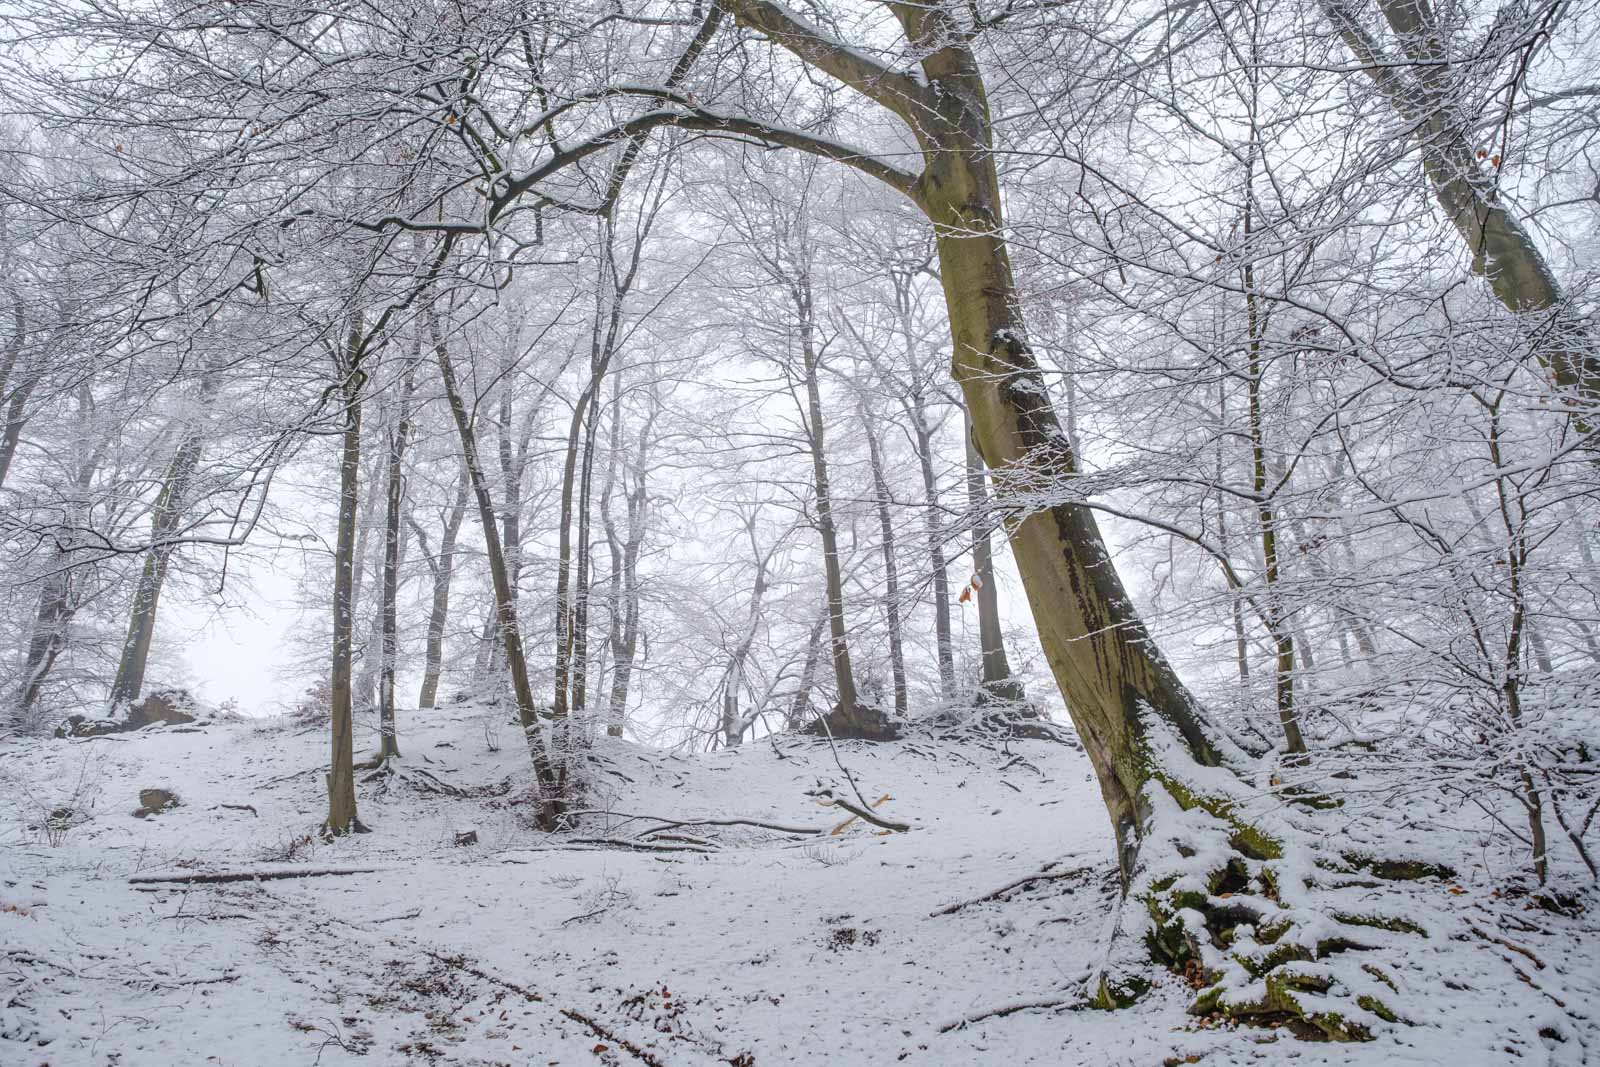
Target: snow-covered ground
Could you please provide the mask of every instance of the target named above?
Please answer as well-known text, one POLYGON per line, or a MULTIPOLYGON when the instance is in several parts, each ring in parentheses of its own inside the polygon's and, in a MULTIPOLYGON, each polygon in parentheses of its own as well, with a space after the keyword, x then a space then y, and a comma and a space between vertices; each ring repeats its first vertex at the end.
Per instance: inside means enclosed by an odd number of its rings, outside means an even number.
POLYGON ((1410 1021, 1361 1046, 1310 1045, 1276 1029, 1205 1027, 1184 1012, 1189 990, 1169 975, 1133 1009, 1109 1013, 1073 1007, 1118 896, 1107 825, 1086 759, 1063 743, 932 740, 839 747, 845 765, 884 817, 912 824, 909 833, 884 833, 859 821, 812 839, 743 825, 686 825, 651 837, 652 848, 619 848, 666 819, 742 819, 831 830, 845 817, 812 794, 825 787, 852 795, 827 743, 791 738, 691 757, 600 739, 593 755, 583 828, 558 839, 532 829, 523 803, 529 762, 503 713, 461 707, 401 717, 402 772, 361 786, 361 816, 373 832, 328 844, 318 840, 325 733, 228 721, 82 741, 12 741, 0 754, 0 796, 12 817, 0 853, 0 1062, 10 1067, 333 1064, 1098 1064, 1236 1063, 1485 1064, 1600 1063, 1600 952, 1595 909, 1562 916, 1495 894, 1501 860, 1471 853, 1463 830, 1456 883, 1413 883, 1424 929, 1395 968, 1410 1021), (360 871, 356 873, 188 885, 129 880, 206 872, 360 871), (141 788, 173 790, 180 806, 135 819, 141 788), (454 844, 470 828, 478 843, 454 844))

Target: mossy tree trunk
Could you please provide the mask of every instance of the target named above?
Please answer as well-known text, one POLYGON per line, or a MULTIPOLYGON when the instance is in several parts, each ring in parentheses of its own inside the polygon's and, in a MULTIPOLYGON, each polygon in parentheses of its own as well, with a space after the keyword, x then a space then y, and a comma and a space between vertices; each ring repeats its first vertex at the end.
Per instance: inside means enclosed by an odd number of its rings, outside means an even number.
MULTIPOLYGON (((1148 913, 1113 943, 1142 942, 1146 957, 1174 967, 1195 960, 1205 981, 1194 1009, 1286 1019, 1330 1037, 1367 1037, 1371 1023, 1395 1017, 1381 1002, 1392 982, 1364 966, 1333 969, 1322 964, 1324 942, 1307 933, 1305 923, 1329 922, 1307 868, 1335 856, 1284 861, 1289 826, 1280 820, 1268 831, 1242 812, 1249 793, 1236 776, 1218 769, 1244 757, 1207 718, 1153 642, 1121 583, 1090 507, 1075 495, 1078 462, 1030 347, 1009 260, 984 79, 954 7, 890 2, 921 71, 917 76, 851 48, 770 0, 726 0, 737 21, 883 106, 904 121, 921 147, 922 171, 915 175, 883 159, 774 127, 765 138, 835 159, 888 183, 914 200, 933 225, 953 345, 952 369, 971 419, 973 441, 990 473, 1043 649, 1098 779, 1116 839, 1129 908, 1148 913), (1265 995, 1238 997, 1246 987, 1265 995)), ((1146 984, 1108 967, 1098 985, 1097 1004, 1119 1004, 1146 984)), ((690 115, 677 125, 733 128, 725 118, 690 115)), ((1325 939, 1328 952, 1361 945, 1354 935, 1325 939)), ((1315 848, 1301 834, 1292 847, 1315 848)))
POLYGON ((1141 797, 1153 769, 1144 742, 1144 715, 1164 720, 1184 741, 1194 762, 1215 767, 1221 759, 1194 700, 1155 646, 1121 583, 1091 509, 1071 499, 1078 465, 1027 340, 1005 239, 985 88, 975 57, 965 45, 930 46, 950 34, 938 11, 895 5, 912 44, 930 43, 921 66, 932 87, 913 127, 923 150, 924 169, 914 188, 915 199, 933 224, 953 343, 952 369, 971 417, 973 442, 993 475, 1002 508, 1010 498, 1028 501, 1027 509, 1011 515, 1011 544, 1045 654, 1095 769, 1116 836, 1124 878, 1131 876, 1146 812, 1141 797))

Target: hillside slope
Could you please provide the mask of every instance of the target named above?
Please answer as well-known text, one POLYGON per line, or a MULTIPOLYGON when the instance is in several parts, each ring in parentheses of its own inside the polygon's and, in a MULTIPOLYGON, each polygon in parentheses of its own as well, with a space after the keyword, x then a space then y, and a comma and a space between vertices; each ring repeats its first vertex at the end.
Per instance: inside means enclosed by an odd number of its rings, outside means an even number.
POLYGON ((1430 937, 1414 939, 1404 1002, 1412 1021, 1363 1046, 1310 1046, 1274 1029, 1206 1029, 1183 1012, 1187 990, 1170 977, 1131 1011, 1073 1011, 1077 982, 1093 964, 1117 893, 1108 832, 1088 764, 1072 746, 1042 741, 924 740, 838 747, 844 765, 883 817, 912 825, 892 834, 845 816, 819 802, 818 790, 854 795, 827 742, 790 739, 691 757, 598 740, 579 829, 557 838, 532 830, 521 798, 529 774, 516 731, 491 710, 460 708, 403 716, 401 771, 362 785, 361 812, 372 833, 325 845, 313 835, 321 813, 322 732, 221 722, 84 741, 14 741, 0 755, 0 785, 17 819, 7 828, 0 875, 0 1062, 10 1065, 335 1064, 956 1064, 1371 1063, 1581 1063, 1596 1053, 1597 951, 1589 918, 1522 912, 1494 897, 1489 873, 1462 849, 1460 886, 1416 883, 1417 912, 1430 937), (129 882, 209 872, 310 873, 321 876, 207 883, 129 882), (666 820, 739 819, 826 831, 811 838, 749 825, 685 825, 643 835, 666 820), (130 815, 147 787, 176 792, 180 805, 141 819, 130 815))

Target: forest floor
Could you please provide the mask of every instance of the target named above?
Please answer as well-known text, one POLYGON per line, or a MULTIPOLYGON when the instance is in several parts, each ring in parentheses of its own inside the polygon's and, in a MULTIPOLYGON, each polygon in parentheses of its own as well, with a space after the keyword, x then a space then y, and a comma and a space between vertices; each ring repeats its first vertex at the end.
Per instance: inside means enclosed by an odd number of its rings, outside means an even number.
POLYGON ((1408 1019, 1361 1046, 1308 1044, 1278 1029, 1205 1025, 1184 1012, 1190 990, 1169 976, 1132 1009, 1109 1013, 1076 1008, 1079 980, 1095 962, 1118 894, 1108 831, 1089 765, 1073 746, 1040 741, 914 740, 884 745, 840 744, 837 754, 882 817, 912 824, 903 834, 853 822, 812 795, 822 788, 853 794, 828 743, 791 738, 687 757, 600 738, 591 763, 584 829, 554 838, 529 827, 527 755, 504 713, 462 707, 403 715, 398 772, 361 785, 361 814, 372 833, 322 843, 324 731, 226 721, 82 741, 11 741, 0 752, 0 797, 15 818, 0 830, 0 1062, 10 1067, 357 1064, 519 1065, 1028 1064, 1556 1064, 1600 1063, 1600 907, 1557 915, 1499 895, 1494 862, 1461 830, 1456 883, 1416 882, 1417 914, 1428 933, 1400 963, 1408 1019), (748 826, 690 825, 639 836, 662 821, 732 817, 825 831, 809 838, 748 826), (135 880, 212 873, 311 873, 321 876, 185 884, 135 880), (172 790, 180 805, 136 819, 140 789, 172 790))

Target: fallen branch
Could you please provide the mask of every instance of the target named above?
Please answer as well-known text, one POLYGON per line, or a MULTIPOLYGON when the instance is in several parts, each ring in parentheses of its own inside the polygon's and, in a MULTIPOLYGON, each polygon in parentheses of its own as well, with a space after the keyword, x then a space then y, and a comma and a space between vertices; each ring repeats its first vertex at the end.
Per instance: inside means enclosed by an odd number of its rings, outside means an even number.
POLYGON ((422 913, 422 909, 420 907, 409 912, 377 919, 371 921, 373 925, 395 921, 408 920, 420 917, 422 913))
POLYGON ((664 820, 656 826, 638 832, 636 836, 641 837, 667 830, 696 826, 749 826, 779 832, 807 836, 819 835, 825 832, 822 828, 808 827, 796 827, 750 819, 738 818, 724 818, 720 819, 664 820))
POLYGON ((640 841, 609 838, 570 838, 569 841, 576 844, 587 844, 628 850, 662 852, 678 852, 683 851, 710 854, 716 849, 687 845, 666 845, 640 841))
POLYGON ((947 1033, 987 1019, 1003 1017, 1025 1011, 1063 1007, 1074 1002, 1070 999, 1060 998, 1016 1002, 964 1017, 940 1027, 939 1033, 947 1033))
POLYGON ((253 788, 258 789, 271 785, 292 780, 303 775, 314 774, 325 769, 319 768, 307 768, 284 775, 268 779, 256 784, 253 788))
MULTIPOLYGON (((859 816, 855 815, 851 815, 851 817, 835 826, 830 832, 830 836, 838 836, 855 821, 859 816)), ((870 808, 875 809, 893 798, 888 794, 884 794, 871 804, 870 808)))
POLYGON ((831 804, 845 810, 855 816, 875 825, 888 830, 900 832, 905 832, 911 829, 910 824, 893 821, 881 818, 872 813, 869 809, 857 806, 848 801, 830 797, 831 804))
POLYGON ((127 882, 132 885, 178 884, 210 884, 351 875, 378 872, 381 868, 344 868, 340 869, 295 869, 268 871, 222 872, 210 872, 158 875, 141 875, 130 877, 127 882))
POLYGON ((930 913, 930 917, 949 915, 970 906, 991 901, 1002 900, 1012 892, 1037 883, 1054 881, 1069 878, 1090 872, 1092 868, 1084 867, 1054 873, 1048 869, 1017 879, 982 896, 944 906, 930 913))

